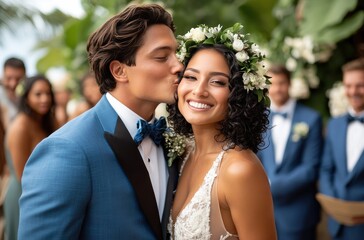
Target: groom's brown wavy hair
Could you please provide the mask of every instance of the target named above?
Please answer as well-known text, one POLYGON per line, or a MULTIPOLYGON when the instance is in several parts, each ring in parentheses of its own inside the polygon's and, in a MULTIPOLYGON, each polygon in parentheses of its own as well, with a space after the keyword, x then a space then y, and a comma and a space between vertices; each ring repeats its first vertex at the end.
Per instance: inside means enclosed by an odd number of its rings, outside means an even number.
POLYGON ((133 4, 124 9, 123 11, 111 18, 106 22, 90 36, 87 46, 88 58, 91 68, 94 71, 97 82, 100 87, 100 92, 103 94, 114 89, 116 86, 116 82, 110 71, 109 66, 113 59, 130 66, 135 65, 135 56, 138 49, 142 46, 145 33, 150 26, 157 24, 163 24, 169 27, 174 33, 175 29, 172 17, 164 8, 156 4, 133 4))

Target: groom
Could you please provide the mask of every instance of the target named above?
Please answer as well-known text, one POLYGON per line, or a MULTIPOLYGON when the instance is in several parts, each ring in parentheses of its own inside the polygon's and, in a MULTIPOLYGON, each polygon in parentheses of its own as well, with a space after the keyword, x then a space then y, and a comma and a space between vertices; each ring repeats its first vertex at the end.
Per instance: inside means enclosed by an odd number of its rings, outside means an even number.
POLYGON ((137 122, 142 119, 150 123, 155 122, 154 115, 155 109, 160 102, 172 103, 177 86, 178 75, 182 68, 175 55, 177 44, 174 35, 174 25, 170 14, 157 4, 148 5, 131 5, 123 11, 110 19, 90 36, 87 48, 90 64, 94 72, 101 91, 104 95, 96 106, 84 114, 65 125, 38 145, 29 159, 25 168, 22 180, 23 193, 20 200, 20 216, 19 239, 158 239, 167 239, 166 229, 172 200, 172 193, 176 185, 176 168, 167 166, 162 146, 147 135, 139 144, 132 139, 142 139, 134 136, 142 129, 137 129, 137 122))

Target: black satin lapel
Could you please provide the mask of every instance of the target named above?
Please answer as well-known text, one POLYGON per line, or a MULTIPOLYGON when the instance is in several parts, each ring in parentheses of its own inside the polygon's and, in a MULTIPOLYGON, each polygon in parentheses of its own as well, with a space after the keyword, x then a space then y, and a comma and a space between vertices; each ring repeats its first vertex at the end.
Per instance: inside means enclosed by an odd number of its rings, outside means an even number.
POLYGON ((118 119, 114 135, 105 131, 104 135, 110 146, 114 152, 120 164, 128 178, 134 189, 140 206, 146 218, 157 237, 157 239, 162 239, 162 230, 160 222, 159 214, 154 193, 147 169, 146 168, 138 150, 137 146, 131 137, 124 124, 119 117, 118 119))
MULTIPOLYGON (((167 236, 167 227, 169 219, 170 211, 170 210, 172 206, 174 193, 176 189, 177 185, 178 177, 178 161, 174 161, 171 167, 168 167, 169 175, 167 186, 166 197, 164 209, 162 220, 162 225, 163 239, 168 239, 167 236)), ((167 157, 165 153, 165 157, 167 160, 167 157)))

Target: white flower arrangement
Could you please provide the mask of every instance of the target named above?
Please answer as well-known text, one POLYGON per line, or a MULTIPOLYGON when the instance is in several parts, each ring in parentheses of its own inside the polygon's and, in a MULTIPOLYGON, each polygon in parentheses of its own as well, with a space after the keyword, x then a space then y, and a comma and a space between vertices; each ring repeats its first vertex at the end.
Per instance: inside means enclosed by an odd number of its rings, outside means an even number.
POLYGON ((249 41, 243 31, 243 25, 237 23, 230 27, 223 30, 221 24, 216 27, 209 27, 205 25, 200 25, 195 28, 190 29, 185 35, 179 35, 177 38, 180 44, 176 56, 183 64, 186 59, 190 57, 190 50, 200 44, 219 44, 224 45, 233 52, 234 52, 242 73, 242 79, 244 83, 244 88, 248 91, 253 91, 257 94, 259 102, 262 98, 269 107, 269 97, 266 95, 264 90, 268 88, 270 83, 269 81, 269 77, 265 75, 266 71, 264 68, 263 61, 265 57, 259 48, 259 46, 249 41))
POLYGON ((293 97, 300 99, 306 99, 310 96, 309 92, 311 88, 316 88, 319 86, 320 80, 317 75, 317 71, 315 63, 320 62, 326 62, 330 57, 335 46, 326 44, 319 43, 315 43, 311 37, 307 36, 301 37, 286 37, 284 40, 284 45, 283 49, 287 55, 285 65, 288 70, 292 72, 292 83, 294 84, 295 80, 304 80, 298 84, 306 90, 304 91, 294 91, 293 97))
POLYGON ((329 99, 328 105, 329 105, 330 112, 331 116, 337 116, 342 115, 347 112, 349 105, 347 98, 345 94, 345 90, 342 82, 338 82, 334 84, 332 88, 327 91, 326 94, 329 99))
POLYGON ((167 129, 163 134, 165 142, 165 148, 169 151, 167 152, 168 162, 168 166, 171 167, 173 163, 173 162, 177 157, 181 157, 185 151, 187 146, 185 137, 182 136, 174 132, 174 130, 170 128, 167 128, 167 129))
POLYGON ((300 77, 296 77, 292 79, 289 91, 289 93, 292 98, 299 99, 307 99, 310 95, 310 91, 308 86, 304 79, 300 77))
POLYGON ((308 36, 304 36, 303 38, 296 38, 286 37, 284 40, 285 45, 291 48, 291 52, 292 56, 296 59, 303 59, 307 62, 312 64, 316 61, 315 56, 313 51, 314 49, 314 44, 312 39, 308 36))
POLYGON ((302 138, 306 137, 309 131, 309 126, 304 122, 298 122, 300 123, 296 123, 293 127, 292 141, 297 142, 302 138))

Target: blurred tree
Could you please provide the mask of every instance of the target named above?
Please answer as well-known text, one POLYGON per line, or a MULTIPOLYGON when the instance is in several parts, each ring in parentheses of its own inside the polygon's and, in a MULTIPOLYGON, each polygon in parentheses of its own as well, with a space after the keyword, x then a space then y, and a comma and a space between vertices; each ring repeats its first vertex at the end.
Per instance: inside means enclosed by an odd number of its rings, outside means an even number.
MULTIPOLYGON (((58 10, 56 10, 48 14, 45 14, 34 8, 28 5, 20 4, 20 2, 16 2, 8 3, 4 1, 0 1, 0 30, 6 30, 12 33, 14 28, 15 30, 20 25, 26 23, 30 23, 34 28, 37 32, 40 37, 49 37, 49 35, 44 33, 40 31, 39 25, 45 25, 48 27, 47 30, 50 30, 52 35, 52 31, 54 31, 66 21, 70 17, 58 10)), ((2 40, 0 37, 0 45, 2 40)))
MULTIPOLYGON (((41 72, 45 72, 52 67, 62 67, 73 75, 72 79, 80 79, 88 70, 88 64, 87 59, 86 46, 89 35, 109 17, 113 14, 118 11, 130 1, 111 0, 107 1, 89 0, 80 0, 86 14, 80 18, 69 18, 64 24, 61 30, 56 34, 47 40, 41 41, 37 44, 37 49, 45 49, 46 51, 43 57, 40 58, 37 63, 37 69, 41 72)), ((70 87, 77 88, 77 82, 74 82, 70 87)))
POLYGON ((21 6, 15 6, 11 4, 9 4, 3 1, 0 1, 0 28, 6 28, 10 30, 13 26, 15 21, 26 21, 33 22, 33 17, 32 19, 33 14, 38 11, 36 11, 32 9, 27 9, 21 6))

